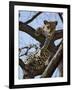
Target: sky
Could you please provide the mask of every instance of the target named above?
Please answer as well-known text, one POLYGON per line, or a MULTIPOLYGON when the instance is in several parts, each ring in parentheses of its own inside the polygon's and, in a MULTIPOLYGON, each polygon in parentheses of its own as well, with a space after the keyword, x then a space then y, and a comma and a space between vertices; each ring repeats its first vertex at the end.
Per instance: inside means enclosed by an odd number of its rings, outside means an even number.
MULTIPOLYGON (((36 30, 38 27, 42 27, 44 25, 43 21, 45 20, 52 21, 57 21, 58 23, 56 27, 56 30, 63 29, 63 25, 61 20, 57 13, 53 12, 55 13, 51 12, 45 12, 41 13, 37 18, 36 16, 36 20, 35 18, 31 23, 27 24, 36 30)), ((30 45, 31 44, 41 44, 29 35, 27 33, 20 31, 19 32, 19 48, 30 45)), ((39 12, 33 11, 25 11, 21 10, 23 11, 19 11, 20 17, 19 16, 19 21, 24 22, 25 22, 32 18, 32 16, 36 14, 37 13, 39 12)), ((19 75, 19 79, 22 79, 23 75, 23 71, 21 70, 20 65, 18 71, 19 71, 18 75, 19 73, 18 77, 19 75)), ((60 74, 59 73, 59 72, 57 68, 54 75, 53 73, 53 77, 60 74)), ((57 44, 58 46, 58 44, 61 40, 62 39, 58 40, 54 42, 56 46, 57 44)), ((25 58, 26 57, 22 57, 23 61, 25 58)))

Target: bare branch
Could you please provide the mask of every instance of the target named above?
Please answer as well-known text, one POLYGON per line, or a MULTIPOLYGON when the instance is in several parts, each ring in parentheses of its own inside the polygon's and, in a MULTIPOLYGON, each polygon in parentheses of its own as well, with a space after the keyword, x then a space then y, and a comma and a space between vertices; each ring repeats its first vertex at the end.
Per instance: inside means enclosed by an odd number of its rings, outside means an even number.
POLYGON ((58 13, 59 16, 62 22, 63 22, 63 20, 62 13, 58 13))
POLYGON ((60 30, 55 31, 55 34, 53 40, 54 41, 58 39, 63 38, 63 30, 62 29, 60 30))
POLYGON ((32 17, 32 18, 25 22, 25 24, 29 24, 31 22, 38 16, 43 12, 38 12, 37 14, 32 17))
POLYGON ((25 66, 24 62, 19 58, 19 63, 20 67, 24 70, 25 66))
POLYGON ((27 46, 20 48, 19 47, 19 52, 21 52, 23 49, 26 49, 26 52, 20 55, 20 53, 19 54, 19 57, 21 57, 25 55, 27 55, 29 50, 34 47, 37 51, 38 47, 37 48, 36 44, 34 44, 32 45, 27 46))

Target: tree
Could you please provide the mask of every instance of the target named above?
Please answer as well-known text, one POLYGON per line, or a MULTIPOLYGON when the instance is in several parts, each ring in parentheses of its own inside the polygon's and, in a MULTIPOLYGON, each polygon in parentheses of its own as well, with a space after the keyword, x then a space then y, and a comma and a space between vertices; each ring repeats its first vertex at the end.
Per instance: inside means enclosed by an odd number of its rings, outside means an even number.
MULTIPOLYGON (((62 44, 58 45, 60 46, 55 46, 54 43, 54 41, 63 37, 63 30, 62 29, 60 30, 55 31, 55 33, 54 37, 51 41, 49 45, 52 47, 50 48, 53 48, 56 52, 55 56, 53 56, 53 57, 49 65, 49 67, 48 65, 42 75, 42 77, 50 77, 48 76, 52 77, 51 76, 55 70, 58 65, 59 65, 60 61, 61 59, 62 61, 62 53, 63 55, 62 51, 63 47, 62 49, 62 44), (60 59, 57 58, 61 57, 60 58, 60 59)), ((35 29, 28 25, 30 23, 35 19, 41 14, 42 14, 42 12, 38 12, 37 14, 32 17, 32 18, 27 21, 23 23, 24 22, 19 21, 19 30, 23 32, 25 32, 30 35, 42 44, 41 45, 40 47, 42 47, 45 41, 45 37, 43 35, 37 36, 35 36, 35 29)), ((24 62, 20 59, 20 58, 19 56, 19 64, 23 70, 24 72, 25 66, 24 62)), ((30 48, 31 50, 32 47, 33 46, 29 47, 25 47, 21 49, 23 49, 25 48, 28 50, 22 55, 20 56, 26 55, 27 55, 27 54, 30 48)), ((62 13, 58 13, 59 16, 62 22, 63 22, 62 13)), ((20 49, 19 49, 20 52, 22 50, 20 49)))

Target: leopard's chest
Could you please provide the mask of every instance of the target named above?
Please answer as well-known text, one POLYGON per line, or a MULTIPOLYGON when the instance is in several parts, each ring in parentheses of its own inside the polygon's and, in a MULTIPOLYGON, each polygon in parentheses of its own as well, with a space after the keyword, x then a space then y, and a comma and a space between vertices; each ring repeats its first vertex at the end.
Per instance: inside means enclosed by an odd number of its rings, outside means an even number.
MULTIPOLYGON (((42 56, 39 56, 34 58, 33 62, 29 64, 29 70, 28 71, 30 71, 30 74, 35 74, 35 75, 41 74, 44 70, 46 66, 45 66, 45 63, 48 57, 48 55, 46 55, 46 52, 44 52, 42 56)), ((48 54, 48 53, 47 54, 48 54)))

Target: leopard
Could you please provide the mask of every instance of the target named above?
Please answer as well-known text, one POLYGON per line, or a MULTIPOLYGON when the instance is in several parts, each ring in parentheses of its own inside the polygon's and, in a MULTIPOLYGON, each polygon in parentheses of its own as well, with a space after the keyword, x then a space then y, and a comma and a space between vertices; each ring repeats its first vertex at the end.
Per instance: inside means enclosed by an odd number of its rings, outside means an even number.
POLYGON ((44 44, 40 50, 39 52, 39 56, 38 54, 33 55, 35 56, 29 57, 29 60, 26 60, 29 62, 26 62, 25 67, 25 72, 23 77, 24 79, 33 78, 38 75, 41 75, 44 71, 46 67, 49 63, 52 57, 52 55, 55 53, 52 53, 51 49, 49 44, 51 40, 54 36, 55 31, 57 23, 57 21, 50 21, 44 20, 44 25, 42 27, 38 27, 36 31, 35 32, 36 37, 37 36, 41 35, 41 34, 45 36, 46 39, 45 40, 44 44))

